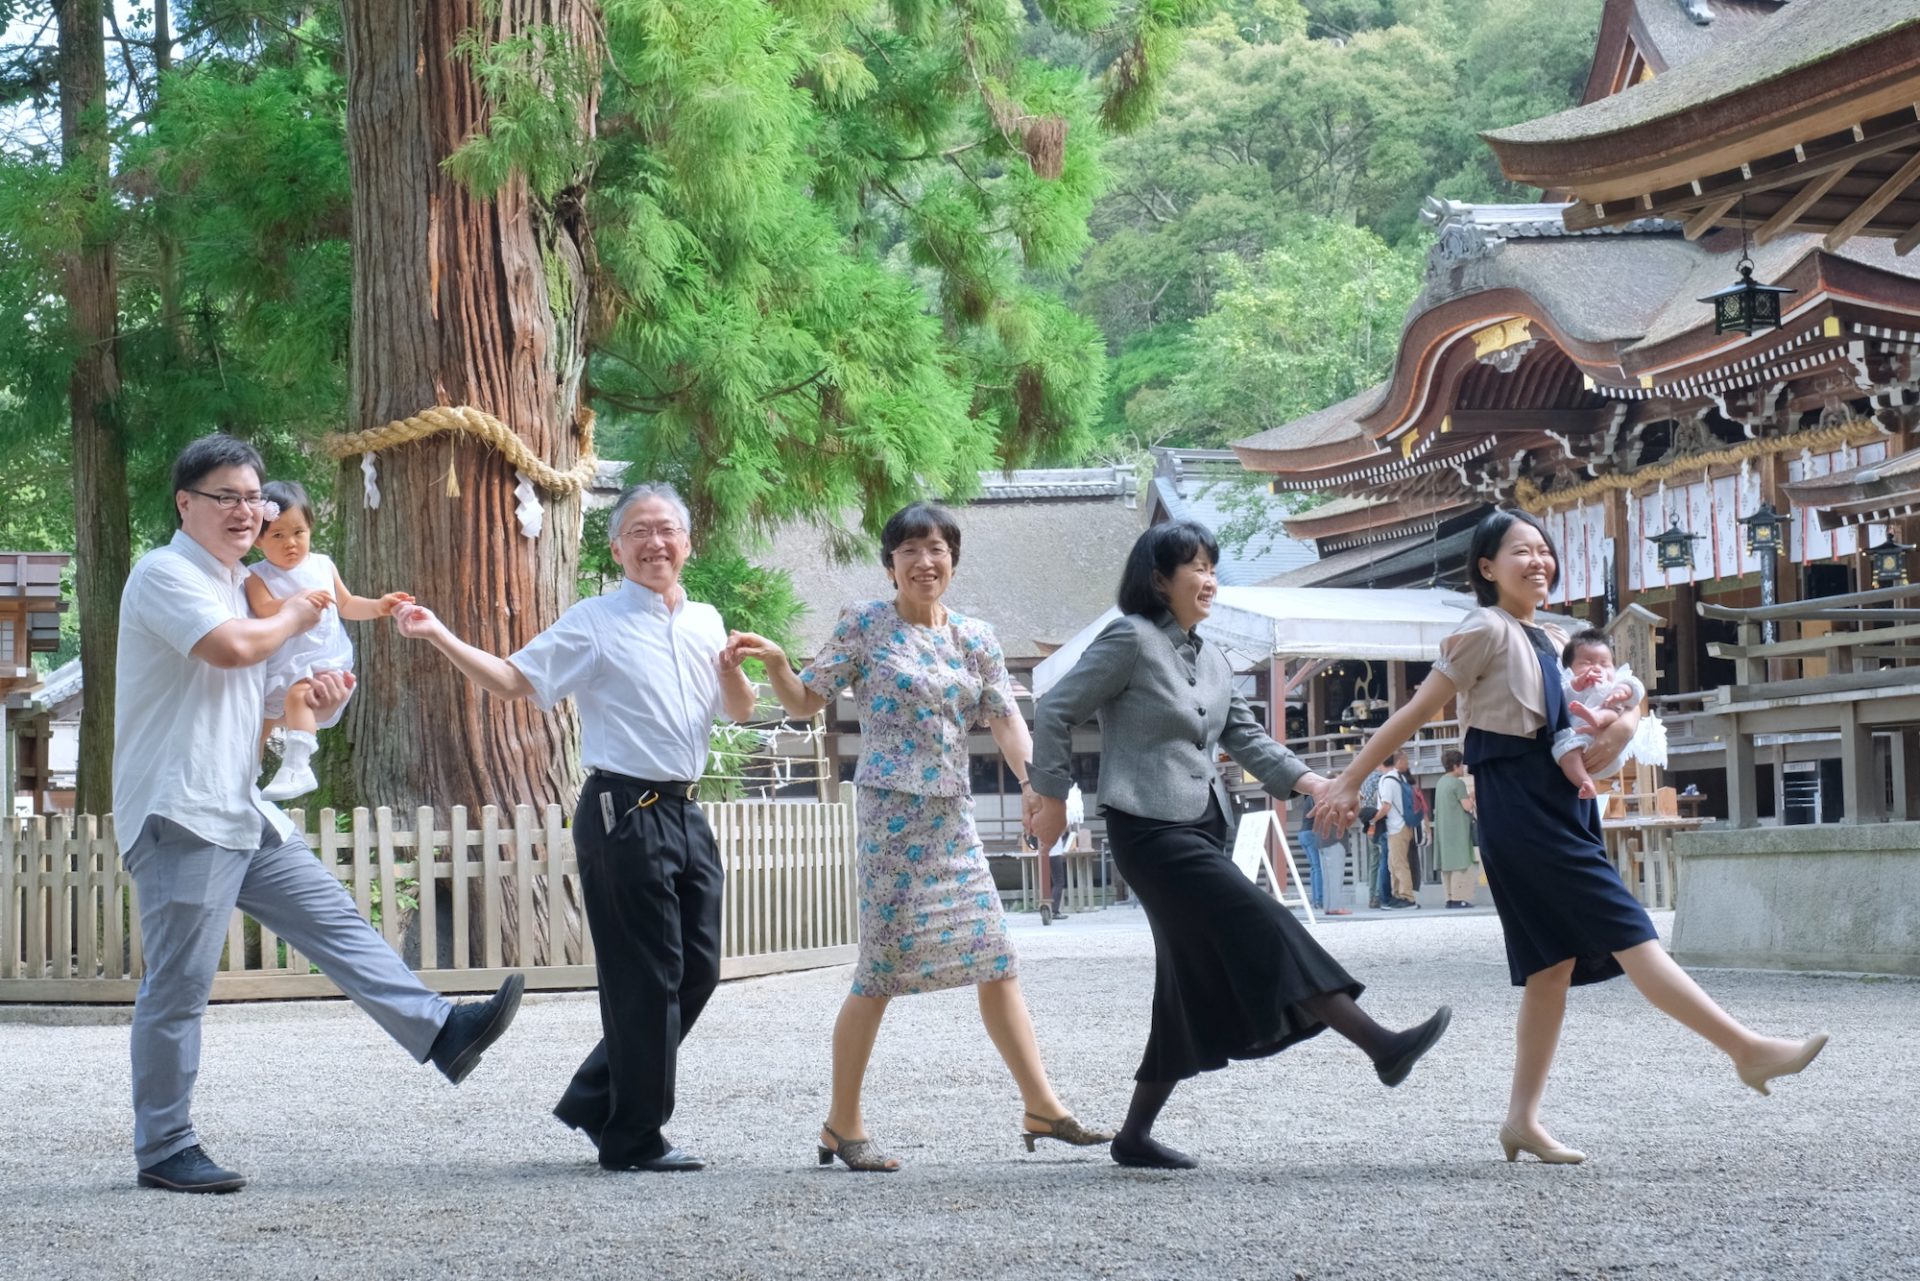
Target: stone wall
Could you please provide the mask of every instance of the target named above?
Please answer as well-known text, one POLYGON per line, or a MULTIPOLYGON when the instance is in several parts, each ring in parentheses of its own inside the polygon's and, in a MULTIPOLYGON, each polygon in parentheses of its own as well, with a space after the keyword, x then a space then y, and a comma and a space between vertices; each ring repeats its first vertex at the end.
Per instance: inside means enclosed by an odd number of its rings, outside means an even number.
POLYGON ((1739 968, 1889 973, 1920 976, 1920 822, 1860 825, 1826 825, 1702 831, 1676 836, 1678 902, 1672 937, 1673 956, 1684 965, 1739 968))

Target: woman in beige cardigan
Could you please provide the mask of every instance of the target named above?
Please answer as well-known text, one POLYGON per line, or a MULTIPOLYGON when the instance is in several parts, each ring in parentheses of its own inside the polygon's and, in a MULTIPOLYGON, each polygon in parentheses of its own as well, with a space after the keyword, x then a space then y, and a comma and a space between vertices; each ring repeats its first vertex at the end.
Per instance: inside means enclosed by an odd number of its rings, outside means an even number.
POLYGON ((1510 1162, 1523 1150, 1551 1163, 1579 1163, 1584 1155, 1557 1142, 1540 1123, 1539 1109, 1559 1037, 1569 988, 1626 974, 1649 1001, 1727 1053, 1743 1083, 1766 1095, 1769 1080, 1804 1070, 1827 1041, 1822 1033, 1798 1042, 1758 1036, 1728 1015, 1663 951, 1650 918, 1624 886, 1605 853, 1596 803, 1579 797, 1550 755, 1554 733, 1578 713, 1595 736, 1586 756, 1593 767, 1617 757, 1638 723, 1639 710, 1588 712, 1563 697, 1559 674, 1560 629, 1534 618, 1558 577, 1557 552, 1539 520, 1522 510, 1489 513, 1476 530, 1469 551, 1469 575, 1480 605, 1442 645, 1440 658, 1414 698, 1380 729, 1318 802, 1317 825, 1330 835, 1354 820, 1361 780, 1405 740, 1457 696, 1467 759, 1476 783, 1482 862, 1504 930, 1511 980, 1523 989, 1509 1109, 1498 1138, 1510 1162))

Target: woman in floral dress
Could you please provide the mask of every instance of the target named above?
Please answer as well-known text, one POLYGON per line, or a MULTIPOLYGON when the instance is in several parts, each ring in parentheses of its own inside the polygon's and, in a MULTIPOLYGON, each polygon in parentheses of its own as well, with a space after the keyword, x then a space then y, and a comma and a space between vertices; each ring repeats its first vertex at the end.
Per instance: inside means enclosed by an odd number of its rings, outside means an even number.
POLYGON ((916 503, 891 516, 882 533, 882 559, 896 596, 848 606, 819 655, 796 677, 782 648, 760 636, 736 632, 733 644, 742 656, 761 659, 788 714, 810 718, 842 690, 851 687, 862 725, 862 753, 856 770, 860 942, 852 988, 840 1011, 834 1031, 832 1104, 818 1144, 822 1165, 837 1158, 856 1170, 897 1170, 867 1136, 860 1101, 863 1078, 888 1001, 894 997, 975 984, 985 1029, 1016 1079, 1026 1111, 1020 1134, 1030 1151, 1038 1137, 1080 1145, 1104 1144, 1112 1135, 1081 1126, 1052 1092, 1042 1065, 999 898, 973 825, 967 747, 969 729, 984 724, 1021 783, 1024 815, 1031 796, 1024 778, 1032 750, 1028 728, 1016 709, 999 642, 987 623, 949 611, 941 602, 959 560, 960 531, 951 513, 934 504, 916 503))

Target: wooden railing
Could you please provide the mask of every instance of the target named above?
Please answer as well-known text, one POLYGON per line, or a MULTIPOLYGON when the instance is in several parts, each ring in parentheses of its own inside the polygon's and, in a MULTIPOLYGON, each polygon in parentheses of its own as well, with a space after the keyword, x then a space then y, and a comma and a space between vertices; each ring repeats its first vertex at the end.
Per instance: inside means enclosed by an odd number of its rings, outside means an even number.
POLYGON ((1837 742, 1846 823, 1879 821, 1888 815, 1887 774, 1891 777, 1893 814, 1902 818, 1920 818, 1920 665, 1920 609, 1893 604, 1920 595, 1920 585, 1904 585, 1749 610, 1699 604, 1700 615, 1737 624, 1736 643, 1709 645, 1712 655, 1735 663, 1736 681, 1715 691, 1702 706, 1701 730, 1725 738, 1730 823, 1737 828, 1758 823, 1756 788, 1757 742, 1762 736, 1784 734, 1832 736, 1837 742), (1765 640, 1765 624, 1783 622, 1829 624, 1827 633, 1774 641, 1765 640), (1820 664, 1810 675, 1808 662, 1820 664))
MULTIPOLYGON (((592 988, 596 979, 591 935, 580 926, 578 869, 570 832, 557 805, 540 812, 519 806, 507 822, 496 807, 483 808, 476 826, 461 806, 444 816, 422 807, 403 828, 391 810, 320 811, 312 825, 299 810, 289 812, 321 862, 428 985, 444 992, 490 991, 512 970, 522 970, 533 988, 592 988)), ((8 819, 0 827, 0 1002, 131 1002, 143 972, 137 904, 108 820, 8 819)), ((737 977, 851 962, 857 939, 854 814, 851 786, 842 786, 836 803, 741 801, 704 804, 727 877, 722 926, 722 977, 737 977)), ((287 944, 259 923, 236 911, 213 992, 214 1000, 330 995, 339 990, 287 944)))

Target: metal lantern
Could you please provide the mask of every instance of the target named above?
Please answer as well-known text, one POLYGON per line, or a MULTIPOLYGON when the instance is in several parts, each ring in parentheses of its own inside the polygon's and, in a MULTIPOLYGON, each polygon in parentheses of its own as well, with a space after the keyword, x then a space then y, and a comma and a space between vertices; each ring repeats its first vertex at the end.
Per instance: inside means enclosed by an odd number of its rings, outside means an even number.
POLYGON ((1882 542, 1869 548, 1867 553, 1876 586, 1885 588, 1905 584, 1907 580, 1907 568, 1906 553, 1912 549, 1900 543, 1890 533, 1882 542))
POLYGON ((1693 568, 1692 543, 1704 537, 1680 529, 1676 519, 1668 530, 1649 539, 1656 547, 1658 567, 1662 570, 1684 570, 1693 568))
POLYGON ((1782 297, 1798 291, 1778 286, 1761 284, 1753 280, 1753 262, 1744 255, 1737 266, 1741 279, 1727 288, 1699 299, 1714 306, 1715 334, 1737 331, 1750 335, 1760 329, 1778 329, 1781 325, 1782 297))
POLYGON ((1756 511, 1739 521, 1746 529, 1746 549, 1749 555, 1775 556, 1784 549, 1791 517, 1777 512, 1771 503, 1763 503, 1756 511))

